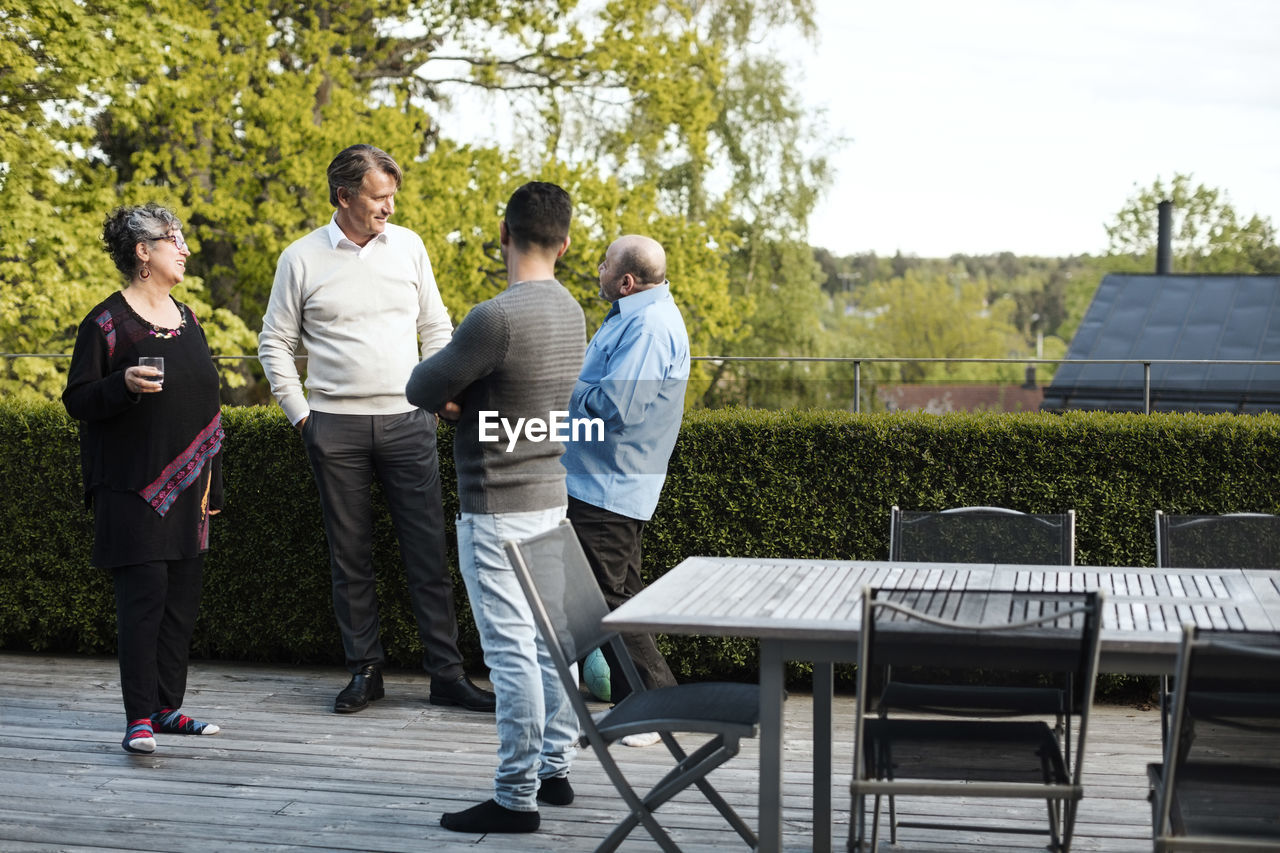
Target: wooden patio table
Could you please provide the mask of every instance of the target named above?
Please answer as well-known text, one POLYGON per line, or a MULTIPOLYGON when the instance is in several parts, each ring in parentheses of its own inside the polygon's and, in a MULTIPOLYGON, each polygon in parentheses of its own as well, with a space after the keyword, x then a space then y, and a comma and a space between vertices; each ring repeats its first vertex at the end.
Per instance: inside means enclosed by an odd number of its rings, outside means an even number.
POLYGON ((604 619, 606 627, 619 631, 754 638, 759 640, 761 701, 758 827, 760 852, 780 853, 781 841, 785 661, 808 661, 814 664, 813 850, 823 853, 831 851, 832 713, 833 663, 857 660, 861 615, 861 592, 865 586, 950 591, 1021 590, 1026 591, 1106 591, 1099 670, 1112 673, 1155 674, 1172 672, 1180 639, 1180 625, 1189 621, 1204 628, 1259 631, 1280 630, 1280 573, 1255 570, 966 564, 715 557, 689 557, 604 619))

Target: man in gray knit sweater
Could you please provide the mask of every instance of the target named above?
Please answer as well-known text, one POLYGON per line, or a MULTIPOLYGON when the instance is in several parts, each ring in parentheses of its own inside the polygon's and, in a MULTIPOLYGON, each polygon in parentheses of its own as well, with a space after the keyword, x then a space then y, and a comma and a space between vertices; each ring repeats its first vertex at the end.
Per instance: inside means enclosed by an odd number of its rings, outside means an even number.
POLYGON ((471 309, 448 345, 416 366, 405 388, 409 402, 458 422, 453 446, 461 512, 457 521, 459 561, 497 698, 499 755, 494 798, 464 811, 443 815, 440 825, 459 832, 534 832, 539 826, 538 802, 566 806, 574 799, 568 776, 580 727, 501 544, 507 539, 522 539, 555 527, 566 514, 567 496, 561 444, 542 431, 509 427, 520 420, 547 424, 564 415, 586 351, 585 319, 581 308, 555 277, 555 262, 568 249, 571 203, 567 192, 552 183, 533 182, 520 187, 509 200, 500 231, 500 244, 509 277, 506 291, 471 309))

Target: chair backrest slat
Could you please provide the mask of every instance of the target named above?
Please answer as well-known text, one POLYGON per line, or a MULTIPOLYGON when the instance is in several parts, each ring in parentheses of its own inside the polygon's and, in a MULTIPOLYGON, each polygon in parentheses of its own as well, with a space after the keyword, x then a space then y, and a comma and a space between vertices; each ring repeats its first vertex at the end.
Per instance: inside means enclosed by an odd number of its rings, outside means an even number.
POLYGON ((1184 690, 1180 687, 1177 698, 1184 698, 1181 754, 1175 757, 1180 763, 1210 761, 1216 763, 1271 764, 1280 770, 1280 634, 1247 632, 1195 632, 1192 636, 1184 690), (1186 737, 1189 729, 1194 729, 1194 737, 1186 737))
POLYGON ((903 511, 893 506, 890 533, 890 559, 906 561, 1048 565, 1074 565, 1074 510, 1058 514, 1031 514, 1000 507, 960 507, 939 512, 927 511, 903 511))
MULTIPOLYGON (((872 668, 882 665, 946 667, 952 679, 964 684, 966 671, 1032 673, 1043 676, 1068 675, 1076 686, 1091 683, 1095 669, 1101 613, 1097 592, 968 591, 957 594, 962 602, 953 605, 950 613, 943 613, 918 590, 873 589, 872 621, 862 629, 870 645, 868 662, 872 668), (954 634, 954 643, 940 642, 940 631, 954 634)), ((1080 713, 1090 699, 1079 689, 1072 698, 1072 712, 1080 713)))
POLYGON ((612 635, 602 627, 601 621, 608 612, 608 608, 571 525, 565 522, 555 528, 520 542, 506 543, 508 555, 528 598, 541 606, 542 615, 535 606, 535 621, 547 620, 544 636, 549 644, 556 643, 568 664, 578 662, 591 651, 606 642, 612 635))
POLYGON ((1156 510, 1157 566, 1163 568, 1221 568, 1280 569, 1280 516, 1255 513, 1236 513, 1221 515, 1171 515, 1156 510))

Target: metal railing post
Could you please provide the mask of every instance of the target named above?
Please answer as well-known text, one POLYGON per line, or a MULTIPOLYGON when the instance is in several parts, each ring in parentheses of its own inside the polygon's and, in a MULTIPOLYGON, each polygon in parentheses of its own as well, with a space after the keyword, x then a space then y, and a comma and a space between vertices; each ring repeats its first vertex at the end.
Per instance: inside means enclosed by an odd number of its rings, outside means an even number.
POLYGON ((860 401, 861 397, 861 360, 854 360, 854 413, 860 413, 861 409, 860 401))
POLYGON ((1144 414, 1151 414, 1150 397, 1151 361, 1143 361, 1144 375, 1144 414))

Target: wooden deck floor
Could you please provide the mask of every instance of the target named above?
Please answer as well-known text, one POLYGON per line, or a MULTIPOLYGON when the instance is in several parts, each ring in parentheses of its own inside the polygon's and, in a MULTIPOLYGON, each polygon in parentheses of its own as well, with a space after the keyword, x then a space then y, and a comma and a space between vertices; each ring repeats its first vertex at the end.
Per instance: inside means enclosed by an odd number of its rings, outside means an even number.
MULTIPOLYGON (((387 697, 356 716, 331 714, 332 697, 346 680, 340 670, 200 662, 193 664, 185 711, 222 725, 223 733, 212 737, 161 736, 154 756, 130 756, 119 747, 124 725, 116 665, 111 659, 0 653, 0 850, 261 851, 312 850, 411 851, 590 851, 624 811, 590 749, 581 751, 571 776, 578 800, 566 808, 543 807, 541 832, 523 836, 461 836, 439 828, 439 816, 490 797, 497 739, 492 717, 427 705, 428 681, 424 675, 402 672, 387 675, 387 697)), ((1117 852, 1151 850, 1144 765, 1157 758, 1159 741, 1157 712, 1101 705, 1095 712, 1086 763, 1088 795, 1081 807, 1074 850, 1117 852)), ((785 849, 799 852, 810 848, 810 698, 793 695, 787 703, 785 849)), ((1044 850, 1043 836, 908 829, 889 850, 913 853, 1044 850)), ((687 793, 659 812, 682 848, 692 851, 744 849, 710 807, 687 793)), ((1008 826, 1041 826, 1043 804, 902 800, 903 815, 974 815, 1008 826)), ((718 787, 754 827, 757 759, 753 740, 740 757, 712 775, 718 787)), ((837 699, 837 720, 846 725, 837 739, 836 845, 841 851, 848 820, 847 792, 852 699, 837 699)), ((625 749, 627 771, 652 782, 664 770, 664 748, 625 749)), ((622 848, 632 852, 658 849, 641 829, 622 848)))

